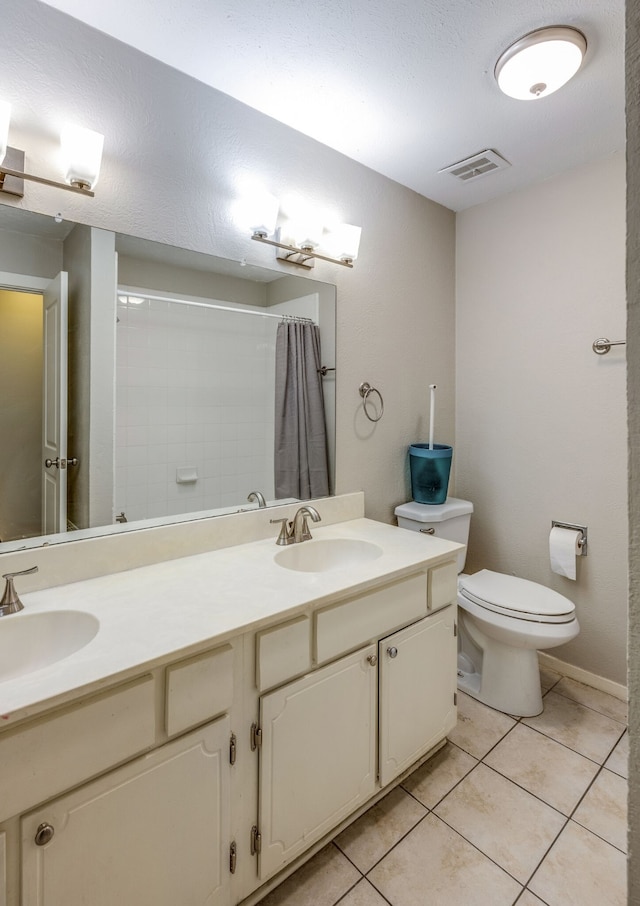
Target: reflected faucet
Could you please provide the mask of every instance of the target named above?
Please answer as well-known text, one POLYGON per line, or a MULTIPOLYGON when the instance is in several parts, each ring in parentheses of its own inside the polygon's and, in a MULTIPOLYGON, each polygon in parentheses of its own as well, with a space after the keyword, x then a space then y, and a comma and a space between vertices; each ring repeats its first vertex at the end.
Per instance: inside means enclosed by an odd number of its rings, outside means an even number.
POLYGON ((309 505, 299 508, 294 517, 291 529, 291 533, 295 544, 307 540, 311 540, 312 536, 307 523, 307 518, 311 517, 312 521, 316 523, 322 520, 318 512, 314 507, 309 505))
POLYGON ((263 495, 260 491, 251 491, 246 500, 249 502, 256 500, 259 508, 266 508, 266 503, 265 499, 263 495))

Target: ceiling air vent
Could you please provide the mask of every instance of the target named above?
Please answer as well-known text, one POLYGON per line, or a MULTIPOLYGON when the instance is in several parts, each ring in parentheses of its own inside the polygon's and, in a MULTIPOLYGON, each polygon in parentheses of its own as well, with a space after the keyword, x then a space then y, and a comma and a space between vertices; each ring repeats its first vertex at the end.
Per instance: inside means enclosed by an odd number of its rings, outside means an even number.
POLYGON ((485 150, 466 159, 444 168, 438 171, 440 173, 449 173, 460 181, 467 182, 511 166, 509 162, 493 150, 485 150))

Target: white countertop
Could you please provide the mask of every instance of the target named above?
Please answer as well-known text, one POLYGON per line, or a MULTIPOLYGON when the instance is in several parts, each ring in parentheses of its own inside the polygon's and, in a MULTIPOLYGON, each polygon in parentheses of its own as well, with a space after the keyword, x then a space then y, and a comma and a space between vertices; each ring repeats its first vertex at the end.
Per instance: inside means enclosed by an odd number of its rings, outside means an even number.
POLYGON ((285 569, 274 561, 276 554, 294 547, 277 547, 273 538, 239 545, 20 595, 26 610, 0 620, 0 634, 6 621, 19 620, 25 615, 54 610, 82 610, 94 615, 100 622, 99 632, 85 647, 54 664, 0 683, 0 717, 3 729, 28 716, 101 689, 165 662, 222 642, 239 633, 264 627, 280 618, 290 617, 312 605, 332 602, 346 595, 409 573, 427 563, 446 559, 461 548, 458 544, 361 518, 322 527, 311 525, 314 539, 357 539, 374 543, 383 550, 379 558, 315 573, 285 569))

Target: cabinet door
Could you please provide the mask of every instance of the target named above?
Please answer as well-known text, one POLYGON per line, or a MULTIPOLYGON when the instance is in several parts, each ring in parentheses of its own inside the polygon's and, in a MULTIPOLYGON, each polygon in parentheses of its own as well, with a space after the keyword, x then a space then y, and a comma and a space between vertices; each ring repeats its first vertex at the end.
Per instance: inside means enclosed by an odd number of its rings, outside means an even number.
POLYGON ((380 784, 385 786, 443 738, 455 726, 457 715, 455 703, 457 659, 457 646, 454 632, 455 606, 450 607, 384 639, 379 642, 380 709, 379 720, 380 784))
POLYGON ((376 782, 376 719, 377 693, 376 646, 372 645, 268 694, 261 698, 262 745, 260 755, 259 827, 262 836, 258 875, 264 880, 330 830, 374 793, 376 782))
POLYGON ((225 717, 58 799, 22 818, 23 886, 23 906, 173 906, 226 906, 230 903, 228 870, 229 850, 229 719, 225 717), (37 846, 34 839, 41 824, 53 827, 51 841, 37 846))

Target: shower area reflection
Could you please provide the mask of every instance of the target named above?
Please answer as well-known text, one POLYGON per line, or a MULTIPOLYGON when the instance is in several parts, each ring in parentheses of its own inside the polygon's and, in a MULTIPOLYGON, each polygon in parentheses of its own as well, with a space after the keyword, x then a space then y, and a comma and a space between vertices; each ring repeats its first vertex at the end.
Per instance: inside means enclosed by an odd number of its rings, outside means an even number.
POLYGON ((315 293, 268 307, 230 303, 193 297, 177 298, 121 287, 117 299, 116 368, 115 511, 130 521, 242 506, 251 491, 260 490, 269 502, 298 495, 275 490, 274 467, 276 376, 276 334, 283 319, 293 324, 317 324, 319 320, 319 295, 315 293))

